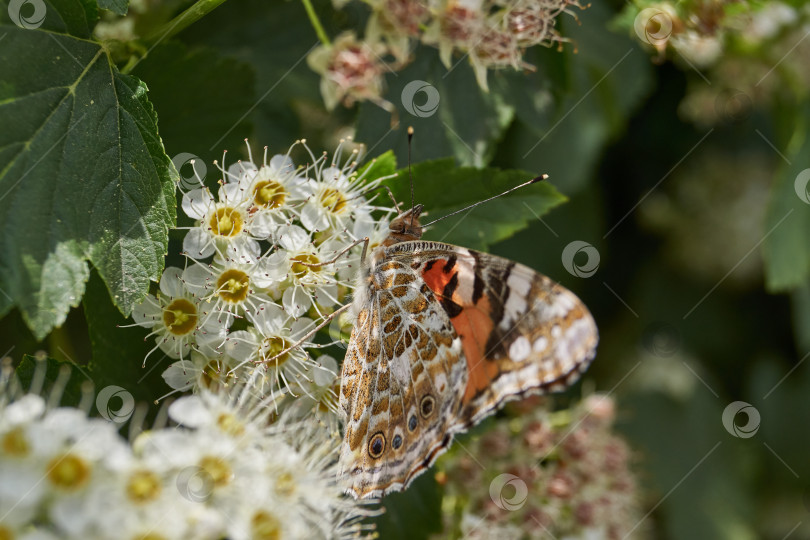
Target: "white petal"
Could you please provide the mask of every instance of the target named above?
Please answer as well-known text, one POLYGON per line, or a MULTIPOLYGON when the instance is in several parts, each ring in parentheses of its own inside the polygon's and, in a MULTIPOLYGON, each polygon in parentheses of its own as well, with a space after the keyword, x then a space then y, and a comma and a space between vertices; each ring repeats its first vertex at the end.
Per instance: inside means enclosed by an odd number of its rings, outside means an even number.
POLYGON ((242 190, 239 183, 233 182, 235 183, 227 183, 221 186, 218 192, 219 199, 221 203, 225 203, 232 206, 237 206, 246 201, 246 191, 242 190))
POLYGON ((213 241, 208 231, 203 229, 201 225, 189 230, 184 238, 183 245, 183 250, 190 257, 194 259, 201 259, 206 258, 213 254, 215 250, 213 241))
POLYGON ((259 332, 265 337, 278 335, 281 328, 283 328, 289 316, 282 308, 274 304, 264 304, 258 308, 257 312, 249 316, 259 332))
POLYGON ((294 170, 295 166, 292 159, 288 156, 284 155, 274 155, 271 159, 268 166, 276 172, 278 176, 282 176, 288 174, 294 170))
POLYGON ((291 317, 298 317, 304 314, 310 308, 312 301, 309 295, 303 287, 296 285, 286 289, 283 294, 282 301, 284 308, 291 317))
POLYGON ((41 397, 33 394, 27 394, 8 405, 3 412, 3 421, 11 425, 15 425, 29 422, 34 419, 40 417, 45 410, 45 402, 41 397))
POLYGON ((302 228, 294 225, 280 227, 278 230, 278 242, 283 248, 289 251, 298 251, 311 244, 312 242, 309 233, 302 228))
POLYGON ((302 209, 300 218, 303 225, 310 231, 319 230, 317 231, 324 230, 330 226, 324 210, 314 202, 308 201, 302 209))
POLYGON ((179 268, 175 267, 167 267, 163 273, 160 282, 160 289, 162 293, 173 298, 183 296, 185 293, 185 288, 182 282, 182 275, 183 271, 179 268))
POLYGON ((303 338, 304 334, 305 335, 314 329, 316 325, 312 319, 303 317, 293 322, 290 328, 290 334, 291 338, 297 341, 303 338))
POLYGON ((275 212, 269 211, 259 211, 250 218, 249 230, 253 236, 262 239, 271 239, 278 228, 279 224, 274 217, 275 212))
POLYGON ((204 218, 209 209, 213 209, 214 205, 213 195, 206 189, 200 188, 184 193, 182 201, 182 207, 184 212, 190 217, 196 220, 200 220, 204 218))
POLYGON ((215 277, 211 268, 202 264, 192 264, 183 271, 183 280, 188 291, 199 297, 207 296, 215 286, 215 277))
POLYGON ((191 362, 175 362, 168 367, 161 375, 164 380, 172 389, 183 391, 190 389, 196 379, 197 371, 191 362))
POLYGON ((334 305, 338 302, 337 295, 338 288, 336 284, 329 284, 315 287, 314 294, 314 298, 317 303, 322 306, 327 307, 334 305))
POLYGON ((195 396, 190 396, 181 398, 173 402, 169 407, 168 413, 171 418, 178 423, 190 427, 198 427, 210 423, 212 419, 211 412, 199 397, 195 396))
POLYGON ((335 167, 329 167, 322 170, 321 181, 329 183, 333 182, 337 182, 342 178, 341 170, 335 167))
POLYGON ((249 361, 254 354, 258 351, 259 344, 254 336, 251 332, 240 330, 231 333, 228 340, 226 341, 224 349, 226 354, 240 363, 249 361))
POLYGON ((160 321, 162 316, 162 309, 155 298, 154 296, 148 295, 143 302, 133 307, 132 316, 133 319, 137 324, 150 326, 160 321))

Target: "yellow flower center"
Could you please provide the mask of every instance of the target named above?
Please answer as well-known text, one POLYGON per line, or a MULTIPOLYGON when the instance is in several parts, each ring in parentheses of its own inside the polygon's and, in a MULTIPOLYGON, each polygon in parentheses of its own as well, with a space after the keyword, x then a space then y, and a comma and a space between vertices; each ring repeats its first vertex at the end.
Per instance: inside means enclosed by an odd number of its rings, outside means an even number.
POLYGON ((279 475, 276 484, 275 489, 278 494, 285 497, 289 497, 293 495, 296 487, 295 480, 292 474, 286 472, 279 475))
POLYGON ((132 540, 166 540, 165 537, 157 533, 153 532, 150 532, 136 537, 132 540))
POLYGON ((322 206, 333 214, 342 214, 347 207, 347 200, 341 191, 335 188, 330 187, 323 190, 320 196, 320 201, 322 206))
POLYGON ((163 320, 164 324, 172 334, 179 336, 185 335, 191 332, 196 328, 197 318, 197 309, 190 301, 183 298, 178 298, 171 302, 163 311, 163 320))
POLYGON ((264 511, 260 511, 253 515, 251 522, 252 538, 256 540, 277 540, 281 538, 281 524, 274 516, 264 511))
POLYGON ((126 486, 126 494, 129 500, 136 504, 142 504, 156 500, 160 496, 162 489, 160 477, 151 471, 145 470, 134 472, 130 477, 126 486))
POLYGON ((253 200, 255 205, 262 208, 271 209, 281 206, 285 201, 287 196, 287 192, 281 184, 273 180, 259 182, 255 185, 253 193, 253 200))
MULTIPOLYGON (((30 450, 30 445, 22 428, 18 426, 3 435, 0 445, 4 454, 15 457, 23 457, 29 454, 30 450)), ((0 535, 0 540, 3 538, 0 535)))
POLYGON ((230 207, 218 208, 214 215, 210 219, 209 224, 213 234, 226 237, 232 237, 237 235, 243 230, 244 224, 244 219, 242 215, 237 209, 230 207))
POLYGON ((227 380, 235 378, 235 374, 227 371, 225 367, 219 364, 216 360, 212 360, 203 368, 201 376, 203 386, 207 388, 214 388, 220 385, 227 386, 227 380))
POLYGON ((294 276, 299 279, 310 273, 316 273, 321 270, 321 266, 309 266, 311 265, 320 263, 319 257, 311 253, 301 253, 291 258, 292 263, 291 270, 294 276))
POLYGON ((277 355, 292 345, 292 342, 280 336, 270 336, 272 337, 265 338, 262 343, 262 360, 276 367, 282 366, 289 358, 289 352, 285 353, 274 360, 270 361, 277 355))
POLYGON ((248 297, 250 281, 248 274, 238 269, 228 269, 220 275, 217 281, 217 292, 220 297, 227 302, 235 304, 243 301, 248 297))
POLYGON ((0 540, 14 540, 15 538, 15 534, 10 530, 6 527, 0 524, 0 540))
POLYGON ((233 473, 228 463, 220 458, 213 456, 204 456, 198 465, 209 474, 215 486, 220 487, 229 484, 233 477, 233 473))
POLYGON ((232 436, 237 437, 244 433, 244 426, 234 415, 226 413, 221 413, 218 417, 216 423, 220 430, 232 436))
POLYGON ((47 478, 53 485, 65 491, 75 491, 79 489, 88 482, 91 472, 91 466, 84 459, 72 454, 66 454, 51 460, 47 467, 47 478))

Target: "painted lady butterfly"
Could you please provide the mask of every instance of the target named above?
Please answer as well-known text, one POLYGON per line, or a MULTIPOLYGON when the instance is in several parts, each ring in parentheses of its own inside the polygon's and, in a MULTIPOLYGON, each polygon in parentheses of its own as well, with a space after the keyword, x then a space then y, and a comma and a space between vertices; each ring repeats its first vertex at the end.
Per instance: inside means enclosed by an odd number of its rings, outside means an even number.
POLYGON ((345 415, 345 435, 340 454, 340 467, 350 493, 359 498, 375 497, 403 489, 449 447, 454 435, 478 423, 506 402, 533 394, 563 389, 577 379, 594 357, 598 336, 595 322, 585 305, 571 292, 528 267, 502 258, 439 242, 421 240, 422 228, 418 219, 423 207, 419 205, 399 215, 390 225, 390 233, 384 243, 372 252, 369 263, 363 262, 353 304, 356 318, 342 369, 340 405, 345 415))

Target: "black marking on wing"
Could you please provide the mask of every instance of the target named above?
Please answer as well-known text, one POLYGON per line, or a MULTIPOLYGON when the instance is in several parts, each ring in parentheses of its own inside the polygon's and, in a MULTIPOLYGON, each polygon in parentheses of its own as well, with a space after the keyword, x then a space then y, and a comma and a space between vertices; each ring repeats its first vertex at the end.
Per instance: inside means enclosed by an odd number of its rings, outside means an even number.
POLYGON ((443 272, 447 274, 451 272, 455 265, 457 261, 457 256, 453 253, 447 260, 444 265, 442 269, 443 272))
POLYGON ((442 291, 440 303, 451 319, 459 315, 463 310, 463 308, 452 300, 452 296, 458 286, 458 273, 455 273, 445 286, 442 291))
POLYGON ((432 259, 434 260, 431 260, 425 265, 424 272, 430 271, 431 269, 437 261, 437 259, 432 259))

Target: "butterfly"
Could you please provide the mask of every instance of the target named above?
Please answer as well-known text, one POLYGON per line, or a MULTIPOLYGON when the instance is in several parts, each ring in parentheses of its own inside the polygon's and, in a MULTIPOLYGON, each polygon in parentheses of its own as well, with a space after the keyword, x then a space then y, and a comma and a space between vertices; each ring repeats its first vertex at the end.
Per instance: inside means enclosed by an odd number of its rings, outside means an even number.
POLYGON ((597 327, 587 308, 573 293, 526 266, 496 256, 440 242, 421 240, 422 230, 419 219, 423 206, 417 205, 391 221, 389 235, 362 265, 353 300, 355 320, 342 369, 339 401, 346 423, 339 459, 340 475, 346 479, 347 492, 358 498, 374 498, 405 488, 449 447, 455 434, 463 432, 493 413, 504 403, 534 394, 560 390, 574 382, 594 358, 598 337, 597 327))

